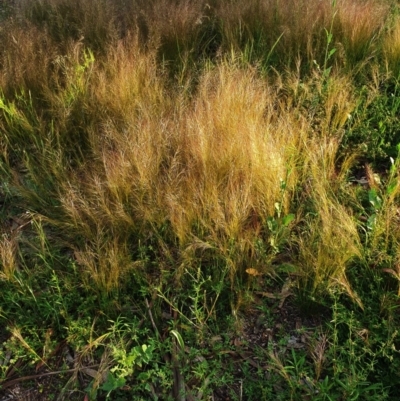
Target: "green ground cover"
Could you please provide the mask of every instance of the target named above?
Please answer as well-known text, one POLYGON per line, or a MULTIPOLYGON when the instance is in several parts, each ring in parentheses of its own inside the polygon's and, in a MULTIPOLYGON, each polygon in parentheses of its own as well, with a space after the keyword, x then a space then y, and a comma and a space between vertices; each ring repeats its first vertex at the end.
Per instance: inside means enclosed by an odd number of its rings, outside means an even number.
POLYGON ((396 0, 147 0, 27 0, 0 4, 0 396, 40 400, 327 400, 400 400, 400 180, 400 9, 396 0))

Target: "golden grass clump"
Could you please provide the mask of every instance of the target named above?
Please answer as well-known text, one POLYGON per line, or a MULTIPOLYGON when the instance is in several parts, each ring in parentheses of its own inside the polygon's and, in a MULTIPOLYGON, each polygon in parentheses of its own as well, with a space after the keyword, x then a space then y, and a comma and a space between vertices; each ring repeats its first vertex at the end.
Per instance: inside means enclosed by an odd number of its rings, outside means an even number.
MULTIPOLYGON (((304 216, 306 231, 298 236, 298 258, 300 278, 298 283, 300 291, 308 291, 314 297, 320 296, 327 290, 334 288, 339 288, 345 292, 355 301, 361 305, 359 298, 352 290, 346 276, 346 271, 349 263, 362 257, 362 247, 357 228, 357 223, 352 214, 340 201, 336 195, 345 183, 345 175, 335 172, 335 157, 337 153, 339 141, 333 137, 324 140, 314 141, 308 148, 308 169, 310 185, 308 194, 313 203, 315 210, 309 215, 304 216)), ((349 164, 344 161, 343 166, 349 164)))
POLYGON ((357 223, 350 210, 343 205, 339 195, 353 197, 346 187, 348 173, 356 158, 356 154, 350 154, 338 160, 340 144, 344 133, 343 128, 356 106, 356 100, 353 93, 354 89, 348 77, 332 74, 327 82, 318 78, 318 73, 305 83, 300 80, 296 74, 292 74, 284 87, 289 95, 289 105, 302 117, 305 134, 301 135, 303 146, 299 147, 297 184, 302 183, 303 193, 299 195, 302 202, 310 203, 311 210, 303 214, 301 205, 298 214, 306 228, 292 241, 298 251, 299 285, 300 291, 308 291, 316 298, 328 289, 339 287, 357 302, 360 302, 357 296, 351 289, 346 276, 346 271, 349 263, 362 257, 362 247, 357 228, 357 223), (311 107, 316 95, 319 97, 318 107, 311 107), (304 105, 311 105, 307 110, 304 105))
POLYGON ((190 0, 174 1, 176 0, 163 0, 161 1, 151 1, 141 5, 142 13, 142 19, 144 19, 147 25, 148 37, 153 40, 159 41, 166 55, 170 52, 189 51, 193 43, 196 43, 199 39, 200 29, 202 24, 202 20, 205 16, 204 14, 210 6, 203 0, 194 2, 190 0))
POLYGON ((274 104, 276 98, 271 88, 253 72, 239 69, 233 65, 223 64, 206 72, 201 79, 197 94, 182 119, 176 165, 181 167, 174 170, 169 176, 166 198, 171 223, 182 244, 190 245, 197 237, 215 247, 222 256, 231 261, 233 271, 242 271, 249 266, 267 270, 271 268, 265 261, 258 260, 254 247, 256 239, 264 227, 267 217, 275 216, 275 203, 282 200, 284 212, 288 212, 293 181, 289 180, 286 194, 281 195, 281 182, 287 178, 298 139, 292 132, 290 119, 279 119, 275 121, 274 104))
POLYGON ((19 90, 24 89, 29 90, 34 94, 40 93, 43 88, 49 85, 49 79, 53 67, 52 62, 57 53, 56 49, 51 38, 42 31, 30 24, 23 27, 14 26, 10 23, 5 23, 5 28, 0 31, 0 86, 2 90, 7 96, 11 96, 15 95, 15 89, 19 90))
POLYGON ((103 291, 110 292, 120 287, 122 281, 127 273, 135 267, 128 250, 125 237, 121 242, 117 236, 111 237, 106 233, 101 232, 102 227, 99 227, 99 231, 96 238, 91 238, 90 243, 86 244, 83 249, 76 250, 74 254, 77 264, 84 269, 85 274, 82 275, 85 282, 85 286, 90 287, 93 282, 103 291))
MULTIPOLYGON (((91 157, 75 167, 65 180, 59 182, 59 196, 62 212, 56 223, 72 237, 77 235, 85 239, 85 244, 80 243, 73 245, 78 262, 97 284, 108 291, 118 286, 130 265, 127 249, 133 232, 146 238, 149 228, 157 229, 166 219, 158 204, 160 173, 168 137, 165 133, 163 114, 168 105, 161 82, 155 73, 154 57, 151 53, 145 54, 140 50, 136 39, 133 37, 108 52, 108 63, 92 62, 90 75, 81 73, 74 79, 84 83, 78 98, 83 96, 85 112, 93 123, 86 127, 85 134, 91 157), (115 259, 119 253, 125 263, 115 259)), ((55 100, 53 108, 62 109, 62 104, 55 100)), ((74 81, 72 76, 71 88, 79 88, 74 81)))
POLYGON ((0 240, 0 280, 12 280, 13 277, 16 270, 18 270, 17 252, 18 248, 18 242, 15 234, 10 236, 3 234, 0 240))
POLYGON ((399 69, 400 61, 400 18, 397 17, 394 22, 389 32, 385 36, 383 42, 383 49, 385 60, 387 67, 392 73, 396 78, 400 73, 400 67, 399 69))
POLYGON ((102 120, 106 116, 110 116, 116 124, 123 121, 128 124, 130 119, 134 119, 146 113, 157 113, 157 107, 165 108, 168 100, 163 91, 163 84, 161 80, 161 75, 157 73, 155 50, 142 51, 137 35, 132 34, 109 48, 106 61, 97 70, 92 87, 92 94, 94 103, 93 108, 98 108, 99 116, 102 120))
POLYGON ((182 257, 187 254, 185 250, 198 241, 209 243, 220 255, 232 260, 231 265, 246 268, 251 264, 261 265, 254 252, 254 242, 262 229, 267 217, 275 214, 276 202, 281 202, 283 211, 288 213, 294 181, 288 175, 299 141, 289 115, 276 119, 275 113, 276 101, 272 88, 254 72, 244 71, 232 65, 224 64, 205 72, 201 78, 195 95, 191 101, 177 93, 174 107, 164 101, 165 91, 159 79, 152 72, 152 56, 134 53, 136 58, 121 48, 116 50, 117 58, 111 53, 114 69, 99 71, 93 81, 95 103, 89 107, 99 107, 103 140, 92 144, 98 155, 92 167, 87 166, 69 183, 65 183, 61 200, 65 213, 70 221, 67 225, 81 231, 87 238, 92 236, 101 228, 119 237, 122 245, 135 230, 156 230, 167 221, 178 240, 182 257), (281 180, 288 180, 286 194, 281 193, 281 180))
POLYGON ((299 1, 262 0, 247 2, 231 2, 221 3, 216 6, 216 14, 223 23, 221 27, 222 33, 222 43, 224 50, 243 51, 246 44, 252 43, 251 49, 261 45, 264 49, 264 56, 276 46, 272 56, 283 64, 294 66, 299 58, 305 63, 309 62, 323 54, 324 46, 326 42, 324 28, 329 28, 329 23, 332 17, 332 13, 330 1, 299 1))
POLYGON ((346 54, 348 60, 355 62, 362 61, 365 63, 376 51, 377 47, 371 49, 371 45, 376 42, 386 22, 390 8, 389 3, 375 0, 362 1, 342 0, 337 0, 337 14, 335 17, 335 34, 339 35, 339 40, 344 46, 346 54))

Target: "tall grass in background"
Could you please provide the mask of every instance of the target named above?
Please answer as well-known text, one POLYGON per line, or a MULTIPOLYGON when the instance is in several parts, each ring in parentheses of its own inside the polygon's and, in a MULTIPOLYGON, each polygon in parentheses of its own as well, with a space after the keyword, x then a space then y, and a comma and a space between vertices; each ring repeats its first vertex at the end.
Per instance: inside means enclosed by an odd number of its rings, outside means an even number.
POLYGON ((85 46, 101 53, 109 43, 128 34, 132 30, 137 31, 142 46, 157 44, 159 60, 169 61, 170 66, 176 73, 176 66, 188 59, 195 61, 205 57, 215 58, 226 52, 242 52, 251 60, 281 68, 294 67, 300 61, 304 70, 309 70, 315 60, 319 65, 323 65, 328 33, 333 33, 332 47, 336 49, 335 61, 341 66, 347 63, 350 69, 360 62, 364 63, 377 55, 379 39, 390 11, 390 1, 338 1, 324 0, 315 2, 303 1, 256 0, 244 3, 240 1, 174 1, 170 0, 118 2, 86 0, 66 3, 62 0, 43 0, 32 2, 28 0, 17 4, 24 18, 38 28, 44 29, 59 46, 63 47, 71 40, 81 40, 85 46))

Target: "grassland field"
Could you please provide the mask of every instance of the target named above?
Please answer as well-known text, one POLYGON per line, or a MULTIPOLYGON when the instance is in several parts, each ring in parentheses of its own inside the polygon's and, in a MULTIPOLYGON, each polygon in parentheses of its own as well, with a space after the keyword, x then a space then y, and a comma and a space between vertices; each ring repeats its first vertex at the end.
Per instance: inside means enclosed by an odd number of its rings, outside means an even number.
POLYGON ((0 400, 231 401, 398 401, 400 397, 400 6, 397 0, 0 0, 0 400))

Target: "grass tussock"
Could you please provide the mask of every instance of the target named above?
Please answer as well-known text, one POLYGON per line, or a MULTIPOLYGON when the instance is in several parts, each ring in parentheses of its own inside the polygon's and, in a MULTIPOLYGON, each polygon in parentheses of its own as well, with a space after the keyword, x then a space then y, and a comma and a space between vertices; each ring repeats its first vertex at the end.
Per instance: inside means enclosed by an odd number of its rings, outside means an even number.
POLYGON ((361 61, 365 64, 378 50, 376 44, 384 28, 389 14, 390 6, 389 2, 366 1, 350 1, 344 0, 337 2, 337 7, 334 18, 335 31, 337 29, 340 43, 344 46, 347 61, 353 65, 361 61))
POLYGON ((386 62, 389 70, 392 71, 395 77, 398 77, 399 73, 398 67, 400 58, 400 22, 398 18, 396 18, 391 29, 387 35, 385 36, 384 41, 383 48, 386 62))
MULTIPOLYGON (((346 270, 350 263, 362 259, 362 247, 357 225, 353 215, 338 199, 337 195, 345 181, 345 172, 336 171, 334 160, 338 150, 338 142, 336 138, 329 138, 308 149, 309 154, 308 165, 310 176, 309 180, 314 183, 309 186, 309 195, 314 203, 314 212, 304 218, 308 230, 299 237, 299 270, 302 278, 299 282, 299 292, 309 291, 315 299, 322 296, 325 291, 338 287, 361 305, 358 296, 353 292, 346 276, 346 270)), ((349 167, 348 161, 344 161, 343 166, 349 167)))
POLYGON ((9 239, 7 235, 3 235, 2 239, 0 243, 0 254, 2 270, 1 271, 1 275, 2 279, 7 280, 11 280, 13 277, 15 272, 18 268, 17 253, 17 240, 15 237, 9 239))
POLYGON ((56 50, 53 44, 53 39, 43 32, 30 24, 25 27, 4 27, 0 33, 2 45, 1 58, 1 87, 3 92, 10 96, 14 95, 15 89, 29 88, 32 93, 38 93, 42 88, 48 84, 48 78, 53 68, 52 63, 56 55, 56 50))

